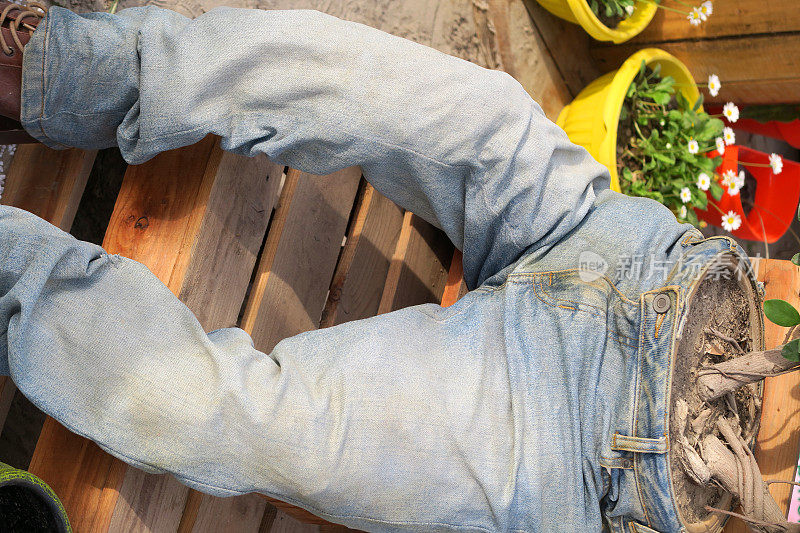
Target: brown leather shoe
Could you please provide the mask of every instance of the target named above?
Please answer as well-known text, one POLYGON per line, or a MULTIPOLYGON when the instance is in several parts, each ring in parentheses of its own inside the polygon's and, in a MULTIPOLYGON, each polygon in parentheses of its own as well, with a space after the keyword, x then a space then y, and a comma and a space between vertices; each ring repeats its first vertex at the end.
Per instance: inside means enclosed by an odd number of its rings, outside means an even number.
POLYGON ((6 2, 0 2, 0 115, 7 117, 19 122, 21 107, 21 87, 22 59, 24 48, 39 23, 43 18, 46 8, 36 3, 31 3, 28 7, 6 2))

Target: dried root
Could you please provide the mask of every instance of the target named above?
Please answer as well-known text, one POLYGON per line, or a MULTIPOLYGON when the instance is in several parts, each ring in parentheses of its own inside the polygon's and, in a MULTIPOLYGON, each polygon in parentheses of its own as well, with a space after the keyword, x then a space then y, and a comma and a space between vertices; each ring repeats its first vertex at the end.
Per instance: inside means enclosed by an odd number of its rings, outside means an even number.
POLYGON ((708 401, 722 396, 748 384, 757 382, 767 377, 776 376, 800 368, 800 363, 788 360, 782 356, 780 348, 766 351, 753 352, 701 369, 698 373, 697 391, 702 399, 708 401))
MULTIPOLYGON (((764 533, 800 532, 800 524, 787 523, 780 508, 768 491, 768 484, 763 481, 761 473, 754 456, 743 437, 738 423, 733 423, 725 417, 717 419, 715 426, 722 439, 712 433, 706 434, 699 443, 700 453, 698 453, 685 436, 680 437, 685 452, 683 465, 687 473, 697 484, 704 485, 714 482, 733 495, 740 503, 743 511, 740 517, 747 522, 753 530, 764 533)), ((680 423, 686 420, 688 414, 685 402, 680 401, 676 403, 676 415, 680 423)), ((709 507, 712 511, 732 515, 736 513, 709 507)))

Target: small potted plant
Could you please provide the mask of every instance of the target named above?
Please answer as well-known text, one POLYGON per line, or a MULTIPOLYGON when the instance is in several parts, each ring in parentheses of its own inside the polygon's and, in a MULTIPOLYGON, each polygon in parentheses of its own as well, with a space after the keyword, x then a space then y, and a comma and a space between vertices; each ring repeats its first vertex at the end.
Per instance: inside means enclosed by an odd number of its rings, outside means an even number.
POLYGON ((677 8, 661 5, 660 0, 537 0, 543 7, 560 18, 582 26, 586 32, 594 38, 601 41, 610 41, 618 44, 627 41, 642 32, 650 22, 659 8, 684 14, 691 25, 696 26, 705 21, 713 12, 712 2, 707 0, 697 7, 688 8, 686 3, 679 1, 677 8))
MULTIPOLYGON (((724 145, 722 120, 704 113, 702 106, 702 98, 696 84, 685 66, 670 54, 658 49, 645 49, 633 55, 616 71, 595 80, 561 111, 557 122, 568 134, 571 140, 583 146, 611 172, 612 189, 631 195, 650 197, 668 206, 679 219, 698 225, 698 220, 693 208, 703 209, 707 208, 707 190, 717 199, 722 197, 724 187, 714 176, 722 158, 707 156, 724 145)), ((713 75, 707 84, 714 95, 719 89, 719 80, 713 75)))

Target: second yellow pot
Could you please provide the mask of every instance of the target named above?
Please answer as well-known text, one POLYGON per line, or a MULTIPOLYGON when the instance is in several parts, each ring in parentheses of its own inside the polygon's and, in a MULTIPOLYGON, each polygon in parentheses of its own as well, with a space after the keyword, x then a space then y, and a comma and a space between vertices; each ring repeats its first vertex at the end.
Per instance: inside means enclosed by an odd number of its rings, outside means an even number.
POLYGON ((609 169, 611 176, 611 186, 613 190, 620 191, 616 160, 617 134, 620 113, 628 89, 638 73, 642 59, 649 68, 660 63, 662 76, 672 76, 676 82, 676 86, 690 102, 695 102, 699 97, 699 92, 690 73, 683 63, 670 54, 660 49, 651 48, 642 50, 629 57, 617 71, 611 72, 597 79, 582 90, 574 100, 562 110, 557 120, 557 124, 566 131, 571 141, 586 148, 594 158, 609 169))
POLYGON ((653 18, 657 10, 657 5, 647 2, 638 2, 632 15, 625 19, 615 28, 609 28, 594 14, 586 0, 536 0, 547 10, 560 18, 582 26, 586 32, 594 38, 601 41, 610 41, 618 44, 629 40, 644 30, 653 18))

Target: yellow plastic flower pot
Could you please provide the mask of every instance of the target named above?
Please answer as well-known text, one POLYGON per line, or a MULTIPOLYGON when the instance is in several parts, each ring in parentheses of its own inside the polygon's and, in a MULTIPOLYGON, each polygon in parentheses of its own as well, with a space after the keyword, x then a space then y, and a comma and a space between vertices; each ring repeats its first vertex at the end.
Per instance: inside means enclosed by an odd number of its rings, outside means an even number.
POLYGON ((558 17, 573 23, 581 25, 587 33, 597 40, 613 42, 617 44, 629 40, 644 30, 657 12, 657 7, 654 3, 639 1, 636 5, 634 12, 628 17, 620 22, 618 26, 612 29, 603 24, 591 9, 587 0, 536 0, 547 10, 558 17))
POLYGON ((695 102, 700 94, 691 75, 685 65, 676 58, 663 50, 651 48, 639 51, 626 60, 620 68, 597 79, 584 88, 573 101, 562 110, 557 120, 557 124, 566 131, 571 141, 587 149, 594 158, 609 169, 611 176, 611 188, 616 191, 620 191, 616 160, 617 136, 619 117, 628 88, 638 74, 642 59, 650 68, 660 63, 662 76, 672 76, 676 82, 676 88, 691 102, 695 102))

